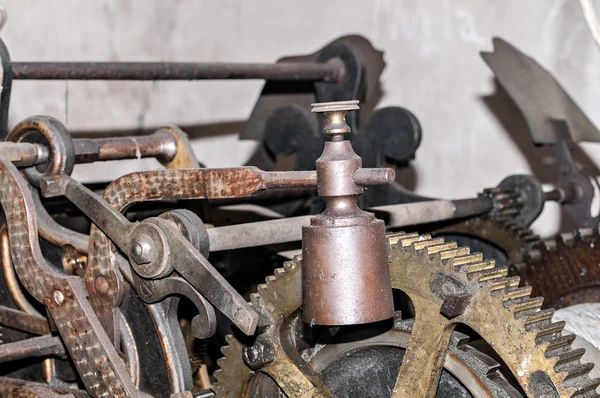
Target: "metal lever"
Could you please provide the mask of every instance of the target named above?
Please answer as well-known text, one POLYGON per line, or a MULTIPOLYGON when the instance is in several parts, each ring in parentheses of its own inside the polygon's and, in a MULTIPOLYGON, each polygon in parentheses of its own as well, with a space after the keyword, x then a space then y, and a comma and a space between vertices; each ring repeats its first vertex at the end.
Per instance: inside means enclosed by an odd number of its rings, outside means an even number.
POLYGON ((42 178, 40 186, 43 196, 50 197, 64 195, 89 217, 115 244, 124 253, 129 257, 133 270, 143 278, 152 279, 163 278, 175 270, 207 299, 212 304, 231 320, 242 332, 249 335, 254 333, 258 320, 258 315, 250 306, 199 252, 193 245, 189 242, 165 220, 157 218, 148 219, 138 223, 132 223, 122 214, 93 192, 68 176, 62 175, 42 178))

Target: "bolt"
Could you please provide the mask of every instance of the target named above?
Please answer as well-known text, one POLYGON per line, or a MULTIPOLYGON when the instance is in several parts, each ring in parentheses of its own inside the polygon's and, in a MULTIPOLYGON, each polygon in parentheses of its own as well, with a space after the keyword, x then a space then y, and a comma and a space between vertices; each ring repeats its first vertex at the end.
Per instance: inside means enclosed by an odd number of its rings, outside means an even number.
POLYGON ((274 358, 274 352, 269 343, 263 343, 256 342, 253 346, 249 347, 244 350, 243 357, 245 362, 250 368, 254 370, 258 369, 267 364, 273 362, 274 358))
POLYGON ((250 347, 247 351, 247 355, 249 360, 253 362, 257 361, 259 359, 260 355, 260 353, 257 347, 250 347))
POLYGON ((151 263, 155 259, 156 255, 156 251, 154 247, 151 243, 151 238, 147 236, 143 235, 137 238, 133 245, 131 251, 131 255, 134 261, 138 264, 146 264, 151 263))
POLYGON ((456 293, 457 289, 457 288, 453 283, 449 281, 445 281, 442 285, 441 288, 441 292, 443 296, 447 296, 456 293))
POLYGON ((104 276, 99 276, 95 278, 94 285, 96 292, 97 292, 103 295, 107 293, 109 289, 109 284, 107 280, 104 276))
POLYGON ((59 290, 55 290, 53 294, 53 298, 55 302, 58 305, 62 305, 64 302, 64 298, 65 300, 64 294, 59 290))

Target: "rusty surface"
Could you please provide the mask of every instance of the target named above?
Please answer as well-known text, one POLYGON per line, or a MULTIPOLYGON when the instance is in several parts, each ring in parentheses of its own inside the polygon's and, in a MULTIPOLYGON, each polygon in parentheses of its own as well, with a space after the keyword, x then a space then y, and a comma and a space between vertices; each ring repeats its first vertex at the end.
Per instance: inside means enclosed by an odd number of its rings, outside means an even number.
MULTIPOLYGON (((541 300, 530 297, 530 289, 519 287, 519 278, 506 278, 507 269, 497 269, 492 261, 485 261, 480 253, 470 253, 468 248, 425 235, 399 233, 388 236, 391 247, 390 267, 393 287, 407 293, 415 304, 417 316, 408 341, 387 344, 400 344, 407 349, 396 387, 395 396, 409 397, 435 396, 438 371, 456 359, 456 351, 451 348, 453 343, 447 333, 458 323, 469 325, 488 342, 503 361, 527 396, 551 396, 570 397, 576 392, 594 391, 600 381, 588 378, 589 367, 579 363, 582 352, 569 348, 574 336, 561 336, 562 323, 552 323, 553 310, 540 310, 541 300), (452 288, 440 286, 438 292, 432 283, 441 273, 471 292, 472 299, 464 312, 451 319, 439 313, 446 294, 452 293, 452 288)), ((299 257, 284 264, 284 268, 276 270, 275 275, 267 278, 266 284, 258 286, 258 294, 252 296, 252 302, 261 315, 261 322, 268 336, 275 336, 270 330, 279 326, 301 306, 302 265, 299 257)), ((229 335, 216 375, 218 382, 214 387, 218 397, 245 397, 256 379, 256 371, 252 372, 242 360, 243 351, 248 348, 229 335)), ((277 370, 267 371, 278 360, 266 365, 264 369, 289 397, 301 397, 302 391, 290 389, 289 375, 297 375, 295 385, 309 381, 314 388, 319 384, 311 375, 310 367, 298 357, 285 366, 281 362, 277 370)), ((479 379, 471 383, 471 388, 486 393, 485 380, 479 379)), ((504 377, 494 378, 487 370, 483 375, 497 381, 504 377)), ((271 341, 280 344, 275 338, 270 337, 271 341)), ((322 370, 318 365, 313 371, 322 370)), ((289 359, 294 357, 286 351, 289 359)), ((325 345, 323 350, 332 349, 325 345)), ((494 397, 493 390, 487 390, 494 397)))
POLYGON ((312 226, 307 232, 308 227, 304 227, 303 235, 303 258, 305 263, 303 271, 303 313, 305 322, 310 324, 329 325, 355 324, 375 322, 393 317, 393 305, 387 258, 388 250, 385 234, 385 224, 380 221, 366 225, 337 227, 333 228, 312 226))
POLYGON ((48 212, 42 203, 38 191, 34 189, 32 193, 38 225, 38 232, 41 237, 56 246, 62 248, 66 251, 70 252, 72 247, 78 253, 82 255, 87 254, 89 243, 89 236, 72 230, 65 227, 56 222, 52 216, 48 212))
POLYGON ((42 316, 30 314, 4 306, 0 306, 0 325, 38 335, 50 334, 50 330, 48 320, 42 316))
POLYGON ((0 231, 0 244, 1 256, 2 272, 8 292, 18 308, 26 313, 38 316, 41 316, 38 310, 32 305, 24 294, 18 281, 11 260, 10 247, 6 225, 3 225, 0 231))
POLYGON ((46 335, 31 338, 24 340, 0 345, 0 363, 30 358, 41 357, 53 357, 66 358, 68 355, 60 337, 49 334, 44 334, 46 335))
POLYGON ((0 377, 0 398, 11 397, 44 398, 53 398, 57 397, 66 398, 73 398, 71 397, 81 398, 88 397, 88 394, 84 391, 72 389, 63 389, 52 387, 46 384, 39 383, 23 380, 4 377, 0 377))
MULTIPOLYGON (((274 185, 280 187, 287 183, 292 187, 312 185, 315 181, 304 173, 285 175, 278 173, 265 172, 253 167, 246 168, 162 170, 129 174, 118 179, 105 189, 103 196, 107 203, 122 212, 131 204, 141 201, 220 198, 235 197, 246 197, 274 185)), ((118 331, 115 313, 122 298, 123 279, 116 262, 120 257, 118 251, 103 232, 93 224, 90 233, 90 246, 88 250, 88 265, 85 275, 86 285, 90 294, 90 302, 98 314, 112 341, 118 341, 118 331), (108 283, 108 287, 104 293, 96 291, 95 282, 98 277, 104 277, 108 283)))
POLYGON ((39 175, 54 175, 65 174, 70 175, 73 170, 74 164, 74 150, 72 141, 70 135, 65 126, 56 119, 48 116, 33 116, 24 120, 15 126, 5 140, 19 143, 26 142, 38 144, 42 144, 48 148, 48 161, 34 168, 29 168, 26 172, 30 181, 39 179, 39 175))
POLYGON ((6 217, 11 255, 15 270, 23 285, 34 298, 47 306, 75 365, 90 394, 96 396, 105 392, 117 397, 132 396, 137 393, 123 363, 100 325, 96 316, 89 304, 80 278, 66 276, 47 264, 42 255, 39 245, 33 200, 27 183, 12 163, 0 157, 0 182, 3 188, 0 192, 0 201, 6 217))
POLYGON ((28 143, 0 142, 0 155, 11 161, 18 167, 26 167, 46 162, 49 156, 47 148, 44 146, 28 143))
POLYGON ((408 348, 396 385, 394 396, 433 396, 437 382, 435 378, 422 376, 439 374, 439 355, 447 349, 446 332, 459 323, 468 325, 493 347, 528 396, 538 396, 540 391, 554 391, 557 396, 569 397, 579 389, 592 391, 600 384, 600 380, 592 380, 587 376, 589 369, 579 363, 580 353, 569 348, 574 336, 561 336, 564 323, 552 323, 553 310, 541 310, 542 299, 530 297, 531 287, 519 287, 519 277, 506 278, 507 269, 495 267, 494 261, 485 261, 479 253, 471 254, 468 248, 460 248, 454 243, 415 234, 398 234, 390 239, 392 250, 390 266, 393 287, 409 294, 415 308, 416 318, 408 348), (462 314, 450 319, 439 313, 446 293, 453 289, 442 286, 437 290, 432 281, 441 274, 451 277, 472 295, 469 306, 462 314), (556 358, 560 358, 561 366, 555 368, 556 358), (577 375, 576 381, 571 380, 577 375))
POLYGON ((340 81, 344 75, 344 64, 338 60, 326 63, 288 63, 266 64, 254 63, 182 63, 150 62, 11 62, 13 79, 38 80, 190 80, 223 79, 254 79, 296 81, 300 80, 317 81, 340 81))
POLYGON ((348 325, 375 322, 391 318, 393 314, 393 301, 387 260, 388 246, 385 237, 385 224, 371 213, 364 212, 357 206, 357 198, 363 191, 362 183, 389 184, 396 177, 392 169, 362 169, 362 159, 354 152, 350 141, 344 139, 344 135, 352 131, 345 120, 346 112, 358 109, 358 101, 346 101, 314 104, 312 112, 325 112, 324 133, 330 140, 326 141, 322 155, 316 162, 319 195, 325 199, 326 207, 322 213, 312 218, 309 225, 302 227, 303 282, 303 320, 309 324, 328 325, 348 325), (390 181, 390 174, 395 176, 390 181))
POLYGON ((174 136, 168 132, 163 130, 159 130, 153 134, 127 137, 94 138, 88 139, 79 138, 73 140, 75 152, 75 163, 91 163, 97 161, 101 161, 125 159, 135 159, 152 157, 165 161, 169 161, 174 158, 177 152, 177 142, 174 136))
POLYGON ((515 265, 515 273, 521 277, 526 284, 533 286, 533 294, 541 295, 545 298, 544 307, 561 308, 581 303, 600 302, 600 238, 597 230, 586 229, 559 235, 552 239, 535 245, 527 254, 523 263, 515 265))

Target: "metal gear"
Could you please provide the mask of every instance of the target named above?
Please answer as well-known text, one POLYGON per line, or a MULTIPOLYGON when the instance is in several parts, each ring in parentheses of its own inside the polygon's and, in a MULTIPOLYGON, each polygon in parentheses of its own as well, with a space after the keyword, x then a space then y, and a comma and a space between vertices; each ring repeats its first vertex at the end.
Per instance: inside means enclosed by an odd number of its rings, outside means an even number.
MULTIPOLYGON (((417 315, 403 361, 412 365, 400 368, 399 377, 394 389, 396 396, 432 396, 436 392, 443 362, 453 351, 451 341, 452 331, 457 324, 467 325, 485 340, 510 373, 510 377, 527 396, 562 397, 596 397, 595 389, 600 384, 600 380, 591 380, 588 375, 592 365, 579 363, 584 350, 571 350, 572 335, 562 335, 563 323, 552 323, 553 310, 541 310, 542 299, 530 297, 531 287, 519 287, 519 277, 507 277, 507 269, 496 267, 493 260, 485 262, 481 253, 470 253, 469 248, 426 235, 400 233, 388 237, 391 244, 390 268, 393 287, 407 293, 414 304, 417 315)), ((256 375, 262 373, 266 374, 289 396, 327 396, 331 393, 323 383, 313 367, 306 363, 306 350, 303 356, 290 349, 291 342, 297 341, 292 315, 301 307, 301 258, 286 263, 271 276, 252 298, 252 302, 261 315, 262 332, 253 343, 243 344, 231 335, 227 340, 229 344, 222 349, 225 357, 219 360, 220 370, 215 374, 218 380, 214 388, 219 397, 243 397, 256 375), (248 362, 248 351, 259 347, 252 353, 253 361, 248 362)))
POLYGON ((580 229, 570 233, 561 234, 551 239, 534 245, 524 256, 523 262, 516 264, 514 270, 526 283, 532 286, 534 293, 542 295, 547 300, 546 304, 557 309, 576 304, 595 302, 600 302, 600 287, 598 283, 600 279, 600 251, 598 247, 600 243, 600 237, 597 229, 580 229))
POLYGON ((530 229, 517 222, 522 206, 519 194, 512 189, 496 187, 484 190, 480 195, 490 198, 494 203, 494 209, 488 214, 464 220, 460 222, 442 226, 430 232, 434 236, 448 239, 469 247, 473 250, 483 253, 486 258, 495 260, 497 266, 504 266, 509 268, 512 274, 514 265, 523 263, 526 254, 530 248, 540 243, 540 238, 530 229))

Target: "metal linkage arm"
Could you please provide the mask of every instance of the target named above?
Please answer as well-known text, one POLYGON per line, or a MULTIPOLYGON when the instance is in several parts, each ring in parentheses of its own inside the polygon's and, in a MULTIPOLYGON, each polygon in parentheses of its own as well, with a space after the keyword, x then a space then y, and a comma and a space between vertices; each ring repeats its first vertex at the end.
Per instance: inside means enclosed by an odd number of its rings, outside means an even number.
POLYGON ((116 246, 128 256, 135 272, 143 278, 152 279, 165 277, 175 270, 246 334, 252 334, 257 326, 258 315, 250 306, 194 247, 177 231, 164 220, 156 219, 145 220, 139 223, 131 223, 117 210, 97 195, 81 184, 65 175, 41 179, 42 194, 47 197, 63 195, 71 201, 81 210, 114 242, 116 246))

